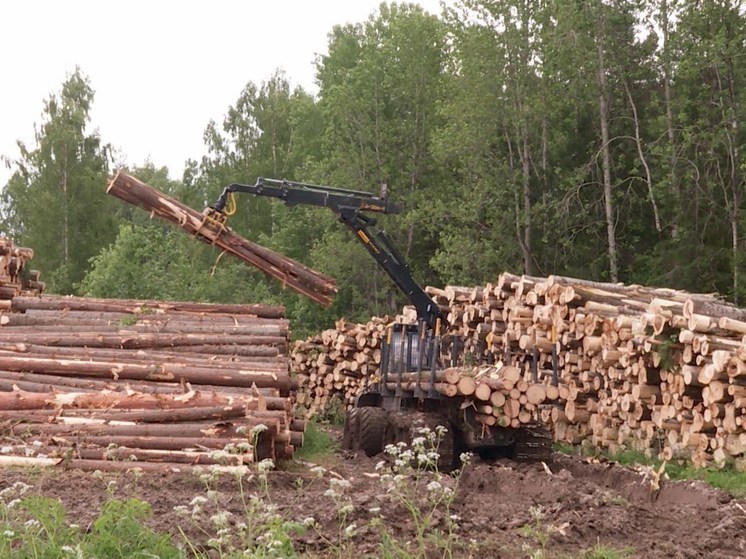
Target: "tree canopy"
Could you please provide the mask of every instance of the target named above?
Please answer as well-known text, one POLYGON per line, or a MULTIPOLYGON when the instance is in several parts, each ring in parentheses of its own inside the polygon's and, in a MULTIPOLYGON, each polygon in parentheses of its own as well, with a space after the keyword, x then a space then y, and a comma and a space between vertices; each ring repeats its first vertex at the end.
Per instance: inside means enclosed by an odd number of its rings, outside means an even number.
MULTIPOLYGON (((718 291, 737 303, 744 301, 744 130, 746 14, 740 2, 675 0, 509 1, 458 0, 436 17, 413 4, 385 3, 363 22, 333 27, 328 34, 328 49, 316 61, 318 91, 315 95, 291 85, 289 77, 279 71, 260 83, 247 83, 221 121, 206 123, 204 154, 189 162, 180 180, 168 180, 166 170, 150 166, 129 171, 198 209, 213 201, 224 185, 265 176, 377 192, 385 183, 393 199, 405 208, 400 216, 377 216, 422 284, 470 284, 493 281, 502 269, 545 276, 554 273, 592 279, 643 283, 704 292, 718 291)), ((321 309, 258 275, 112 201, 102 194, 111 165, 103 139, 90 130, 89 114, 95 95, 86 77, 77 69, 48 101, 32 147, 21 146, 2 199, 2 232, 36 249, 35 263, 56 292, 283 303, 300 328, 316 329, 342 314, 354 319, 395 311, 406 301, 351 234, 324 208, 291 207, 259 197, 238 198, 239 210, 229 224, 244 235, 335 277, 341 290, 331 309, 321 309)))

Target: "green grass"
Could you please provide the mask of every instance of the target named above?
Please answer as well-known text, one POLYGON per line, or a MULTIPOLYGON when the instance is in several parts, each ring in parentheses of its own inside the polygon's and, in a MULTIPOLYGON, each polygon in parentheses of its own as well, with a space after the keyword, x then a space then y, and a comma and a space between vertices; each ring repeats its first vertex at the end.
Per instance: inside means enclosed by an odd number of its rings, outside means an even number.
POLYGON ((332 435, 321 426, 314 422, 309 422, 305 431, 303 445, 296 451, 295 456, 304 460, 317 460, 320 458, 325 458, 331 456, 338 448, 338 444, 332 435))
POLYGON ((182 552, 172 544, 170 535, 157 533, 146 527, 145 522, 153 515, 149 503, 132 499, 128 500, 109 499, 89 531, 85 531, 66 521, 64 508, 57 500, 41 496, 31 495, 6 502, 0 498, 0 559, 25 559, 79 557, 105 557, 114 559, 136 557, 156 557, 166 559, 177 559, 183 557, 182 552))
MULTIPOLYGON (((666 462, 665 471, 669 479, 678 481, 685 480, 700 480, 715 488, 723 490, 737 498, 746 497, 746 472, 738 471, 731 463, 722 469, 711 468, 701 469, 695 468, 689 462, 682 460, 666 462)), ((624 466, 631 466, 642 465, 657 468, 663 463, 656 458, 648 457, 642 451, 625 450, 617 453, 611 454, 598 451, 597 456, 603 456, 624 466)), ((554 444, 555 451, 568 455, 578 455, 581 451, 576 447, 565 444, 554 444)))

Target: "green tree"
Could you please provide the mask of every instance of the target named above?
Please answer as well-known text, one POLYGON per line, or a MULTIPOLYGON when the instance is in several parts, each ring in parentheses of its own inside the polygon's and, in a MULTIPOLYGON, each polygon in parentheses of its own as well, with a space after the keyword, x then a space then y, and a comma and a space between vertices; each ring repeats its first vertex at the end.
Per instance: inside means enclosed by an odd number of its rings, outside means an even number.
POLYGON ((52 95, 44 103, 44 121, 35 133, 35 147, 29 148, 19 142, 20 157, 12 162, 15 169, 3 193, 2 230, 18 242, 31 247, 35 250, 34 266, 42 270, 50 291, 70 294, 85 272, 89 259, 116 236, 113 215, 114 202, 104 195, 108 171, 107 147, 102 145, 98 133, 88 131, 89 119, 94 93, 86 77, 77 69, 66 80, 60 92, 52 95))
MULTIPOLYGON (((410 4, 381 4, 378 11, 361 24, 335 27, 329 37, 329 51, 318 62, 319 104, 325 119, 320 177, 326 184, 376 192, 385 182, 393 199, 404 205, 405 211, 397 220, 380 220, 421 281, 435 280, 429 261, 437 239, 424 228, 424 217, 432 212, 431 198, 440 185, 440 172, 431 153, 432 135, 439 123, 438 105, 442 98, 446 53, 445 27, 439 19, 410 4)), ((338 298, 347 304, 352 315, 394 312, 404 301, 390 282, 349 233, 336 227, 321 239, 312 253, 313 262, 339 279, 342 292, 338 298)))

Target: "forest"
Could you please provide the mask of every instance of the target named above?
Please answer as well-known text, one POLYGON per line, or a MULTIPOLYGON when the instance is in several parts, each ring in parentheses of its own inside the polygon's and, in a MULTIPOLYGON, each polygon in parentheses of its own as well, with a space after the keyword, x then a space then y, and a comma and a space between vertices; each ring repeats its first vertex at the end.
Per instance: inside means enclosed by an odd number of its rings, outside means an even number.
MULTIPOLYGON (((316 60, 317 93, 291 86, 291 78, 279 70, 260 83, 247 83, 220 121, 205 123, 203 154, 195 154, 175 181, 167 169, 148 164, 127 172, 199 210, 212 203, 225 185, 269 177, 377 192, 385 182, 391 198, 405 208, 401 215, 379 218, 422 285, 471 285, 494 281, 502 270, 540 276, 558 274, 593 280, 632 283, 718 293, 740 306, 746 298, 744 244, 746 240, 746 133, 746 8, 740 0, 459 0, 434 16, 414 4, 384 3, 366 21, 333 27, 329 32, 327 51, 316 60)), ((106 179, 117 169, 109 139, 90 131, 95 86, 80 67, 43 104, 43 121, 35 125, 35 141, 6 158, 12 170, 0 202, 0 234, 35 250, 34 263, 51 293, 222 302, 283 303, 298 335, 320 329, 342 315, 354 321, 396 312, 406 301, 353 236, 326 209, 287 206, 264 198, 241 197, 229 225, 244 236, 336 278, 340 291, 331 307, 324 309, 169 226, 148 219, 148 215, 105 195, 106 179)))

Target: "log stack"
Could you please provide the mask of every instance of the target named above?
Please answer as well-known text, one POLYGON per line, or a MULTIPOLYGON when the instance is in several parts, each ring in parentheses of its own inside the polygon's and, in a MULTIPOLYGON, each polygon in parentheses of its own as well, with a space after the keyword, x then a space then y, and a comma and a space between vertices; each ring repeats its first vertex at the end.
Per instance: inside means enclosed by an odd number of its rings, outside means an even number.
POLYGON ((328 409, 336 399, 343 409, 350 409, 359 393, 367 387, 370 378, 378 372, 381 356, 381 342, 385 334, 386 327, 389 321, 388 317, 374 317, 365 324, 348 323, 343 318, 337 321, 334 328, 323 331, 320 335, 311 337, 306 340, 294 342, 291 352, 290 366, 298 383, 296 399, 297 404, 305 409, 306 417, 311 417, 328 409))
POLYGON ((730 305, 713 295, 694 294, 676 290, 593 282, 557 276, 545 278, 513 275, 505 272, 494 285, 429 291, 438 303, 450 306, 451 332, 463 337, 466 350, 483 359, 520 368, 523 381, 551 384, 554 360, 558 375, 558 400, 540 412, 544 421, 553 425, 555 440, 573 443, 587 442, 613 450, 628 446, 667 459, 680 456, 689 458, 700 467, 712 461, 721 466, 730 458, 742 458, 746 449, 746 390, 745 343, 746 311, 730 305))
POLYGON ((0 237, 0 300, 7 301, 20 294, 27 295, 40 295, 44 288, 44 283, 39 281, 40 271, 28 269, 28 261, 33 258, 33 250, 29 248, 18 247, 9 239, 0 237))
POLYGON ((291 391, 295 386, 288 369, 288 325, 281 307, 59 297, 18 297, 11 300, 12 312, 3 314, 0 329, 0 416, 4 461, 55 460, 80 468, 116 470, 134 467, 152 470, 189 469, 202 464, 234 466, 266 458, 291 459, 296 446, 302 444, 305 422, 294 420, 291 391))
MULTIPOLYGON (((684 456, 700 467, 712 462, 720 466, 732 458, 742 459, 746 450, 746 310, 729 305, 716 296, 659 288, 594 282, 557 276, 533 277, 503 273, 494 284, 473 287, 449 286, 443 289, 428 287, 427 292, 447 313, 450 324, 443 343, 443 362, 447 362, 451 343, 458 343, 465 362, 487 362, 495 365, 489 376, 501 379, 500 370, 510 371, 507 385, 503 383, 501 392, 518 401, 518 415, 538 414, 541 420, 552 426, 555 440, 577 444, 584 442, 615 451, 625 446, 667 459, 684 456), (544 386, 544 398, 528 397, 526 392, 539 384, 544 386), (526 409, 519 406, 538 399, 526 409)), ((330 357, 330 344, 318 339, 294 346, 293 365, 308 378, 319 378, 316 364, 323 363, 328 371, 338 368, 341 357, 330 357), (309 347, 315 355, 307 359, 309 347)), ((368 325, 348 325, 324 336, 327 341, 356 330, 370 330, 368 325)), ((479 383, 472 368, 465 368, 460 375, 466 385, 479 383)), ((317 407, 325 400, 323 395, 335 390, 333 375, 318 399, 313 395, 317 407)), ((395 320, 411 322, 414 317, 413 309, 408 308, 395 320)), ((351 386, 365 387, 369 381, 361 374, 351 386)), ((345 389, 344 399, 348 406, 354 397, 345 389)), ((475 406, 486 402, 474 397, 475 406)), ((452 386, 440 388, 453 393, 452 386)), ((462 388, 455 394, 464 397, 462 388)))

